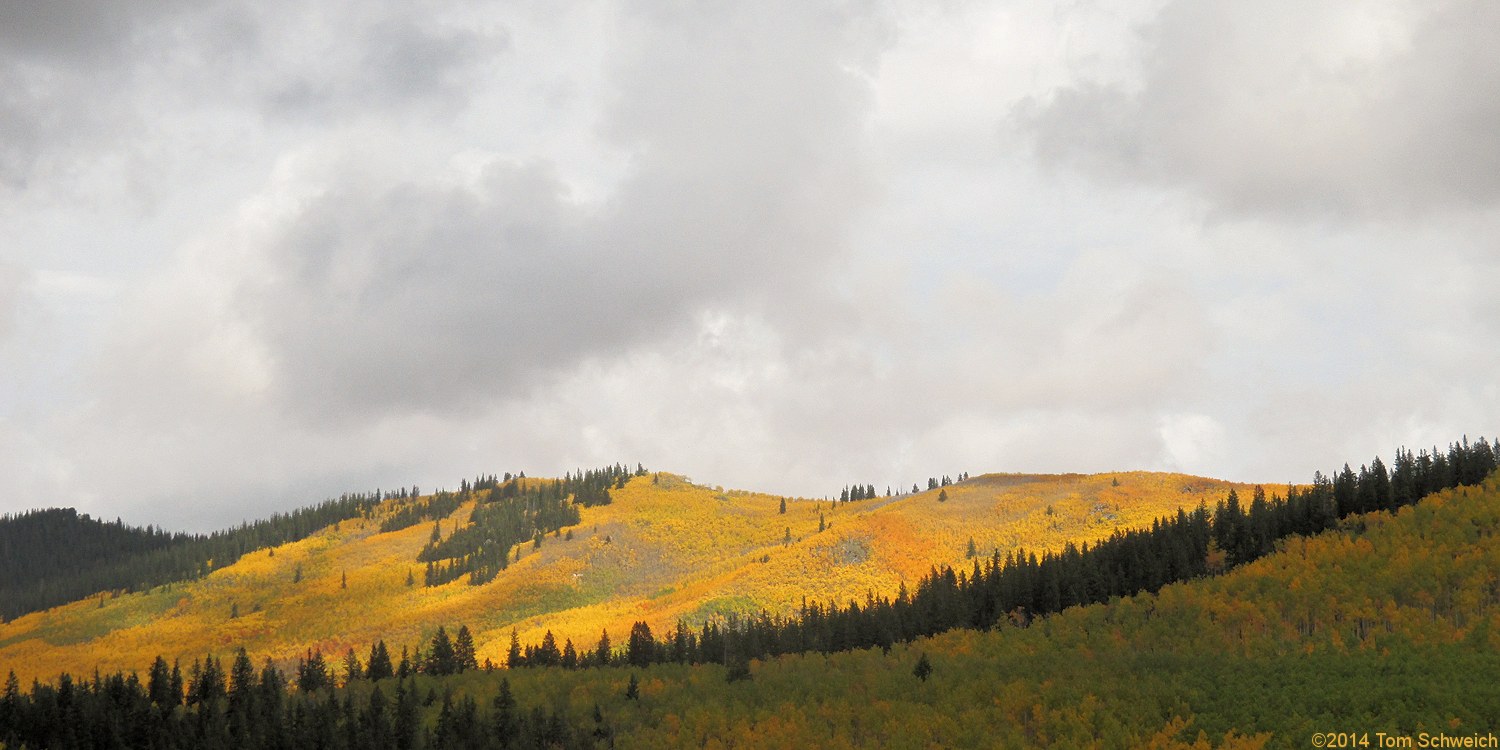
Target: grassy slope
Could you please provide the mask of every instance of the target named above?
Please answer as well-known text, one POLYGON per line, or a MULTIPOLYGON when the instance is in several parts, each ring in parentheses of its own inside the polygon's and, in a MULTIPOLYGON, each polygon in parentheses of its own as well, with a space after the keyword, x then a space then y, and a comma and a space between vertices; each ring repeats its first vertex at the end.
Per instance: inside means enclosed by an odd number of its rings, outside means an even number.
MULTIPOLYGON (((1187 746, 1308 747, 1314 732, 1354 732, 1375 746, 1378 732, 1414 739, 1421 732, 1466 736, 1500 731, 1500 591, 1500 478, 1491 478, 1483 488, 1446 491, 1392 516, 1382 513, 1350 520, 1341 531, 1289 542, 1279 552, 1223 576, 1168 586, 1160 592, 1067 611, 1025 630, 957 631, 896 648, 887 656, 875 651, 786 657, 753 665, 753 681, 727 685, 722 667, 661 665, 633 672, 640 677, 640 702, 622 698, 632 670, 518 670, 507 675, 523 704, 560 705, 582 718, 598 703, 624 747, 1182 747, 1187 746), (928 654, 935 669, 930 680, 920 683, 910 672, 920 652, 928 654)), ((466 673, 448 684, 487 706, 497 684, 496 676, 466 673)))
MULTIPOLYGON (((83 601, 0 625, 0 669, 14 669, 24 679, 70 671, 143 669, 156 654, 190 659, 243 645, 255 655, 286 660, 310 647, 335 655, 354 645, 364 657, 368 645, 381 637, 396 648, 423 642, 441 624, 467 623, 475 633, 481 659, 501 661, 513 626, 531 643, 547 630, 590 647, 606 627, 618 643, 637 619, 663 630, 680 618, 695 624, 716 613, 795 610, 804 594, 819 600, 862 598, 869 592, 892 594, 903 581, 911 585, 934 564, 962 564, 971 537, 982 554, 1021 546, 1038 550, 1105 537, 1117 528, 1138 527, 1176 509, 1219 500, 1230 484, 1170 473, 1050 476, 988 475, 946 488, 949 500, 939 503, 937 491, 843 505, 789 499, 787 514, 779 514, 780 497, 696 486, 670 475, 636 478, 607 506, 586 509, 572 540, 549 537, 538 551, 525 545, 522 559, 487 586, 422 587, 422 567, 413 561, 432 530, 425 524, 392 533, 377 533, 378 520, 350 521, 296 543, 253 553, 201 580, 99 601, 83 601), (404 585, 409 570, 419 580, 415 588, 404 585), (820 512, 830 527, 818 534, 820 512), (789 528, 794 542, 782 543, 789 528), (300 565, 303 580, 292 582, 300 565)), ((448 531, 469 512, 467 506, 443 523, 448 531)))

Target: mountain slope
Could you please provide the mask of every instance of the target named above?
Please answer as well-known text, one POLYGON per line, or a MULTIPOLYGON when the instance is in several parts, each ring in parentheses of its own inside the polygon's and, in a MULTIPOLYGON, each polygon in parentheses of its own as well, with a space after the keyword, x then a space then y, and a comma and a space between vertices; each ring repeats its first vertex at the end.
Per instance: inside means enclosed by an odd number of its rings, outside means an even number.
MULTIPOLYGON (((1106 537, 1117 528, 1136 528, 1179 508, 1215 503, 1234 485, 1185 475, 1128 473, 1090 476, 988 475, 926 493, 848 503, 787 499, 783 515, 781 497, 698 486, 668 474, 636 477, 614 492, 612 504, 580 508, 581 522, 541 542, 519 546, 520 558, 485 585, 422 586, 424 565, 415 561, 434 530, 425 523, 382 534, 379 524, 410 500, 387 501, 366 518, 346 520, 296 542, 254 552, 198 580, 175 583, 139 593, 83 601, 0 625, 0 665, 27 678, 71 671, 139 669, 158 654, 187 660, 240 645, 285 664, 311 647, 333 655, 383 639, 396 648, 421 645, 441 624, 467 623, 474 632, 480 658, 501 662, 513 627, 530 643, 549 630, 580 645, 593 643, 604 628, 619 639, 640 619, 663 631, 680 618, 694 625, 709 617, 736 613, 796 611, 804 595, 819 600, 863 599, 868 592, 891 595, 903 583, 912 584, 934 565, 963 563, 971 539, 980 555, 1022 547, 1039 550, 1106 537)), ((475 508, 471 499, 439 524, 439 535, 450 536, 475 508)))
MULTIPOLYGON (((1352 732, 1353 746, 1379 746, 1379 737, 1459 739, 1500 733, 1500 683, 1488 678, 1500 671, 1500 476, 1479 487, 1443 491, 1393 515, 1380 512, 1349 518, 1336 532, 1285 541, 1279 551, 1227 573, 1044 618, 1031 627, 989 631, 958 630, 891 649, 781 657, 752 665, 753 679, 727 684, 723 666, 654 665, 646 669, 519 669, 506 674, 514 693, 583 718, 597 703, 621 747, 1210 747, 1309 747, 1315 733, 1352 732), (933 667, 928 680, 912 674, 922 654, 933 667), (625 698, 632 675, 638 680, 639 700, 625 698)), ((488 706, 498 678, 473 672, 447 681, 445 685, 488 706)))

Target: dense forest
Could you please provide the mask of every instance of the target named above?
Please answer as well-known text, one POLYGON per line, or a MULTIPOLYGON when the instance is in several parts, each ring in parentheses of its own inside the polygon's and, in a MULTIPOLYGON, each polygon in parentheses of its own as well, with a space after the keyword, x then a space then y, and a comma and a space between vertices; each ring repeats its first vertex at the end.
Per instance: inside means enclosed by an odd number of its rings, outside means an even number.
POLYGON ((207 535, 166 532, 155 527, 135 528, 116 521, 107 523, 69 509, 47 509, 0 517, 0 618, 9 619, 104 592, 133 591, 203 576, 215 569, 230 565, 248 552, 299 540, 329 525, 365 515, 385 497, 406 497, 406 489, 389 496, 378 490, 373 493, 350 494, 315 505, 207 535))
MULTIPOLYGON (((633 626, 624 661, 637 667, 660 662, 725 664, 732 679, 748 676, 748 660, 797 653, 827 653, 876 647, 888 652, 893 644, 960 628, 988 630, 1002 624, 1026 626, 1036 617, 1160 588, 1253 561, 1273 551, 1278 541, 1294 535, 1310 536, 1335 527, 1340 520, 1357 514, 1400 509, 1435 491, 1478 484, 1496 470, 1497 457, 1488 440, 1452 444, 1446 453, 1399 450, 1390 472, 1379 457, 1356 472, 1346 465, 1330 479, 1318 472, 1309 488, 1288 487, 1285 496, 1268 496, 1259 486, 1247 504, 1232 489, 1213 511, 1203 507, 1155 522, 1150 529, 1118 532, 1093 547, 1068 544, 1061 552, 993 554, 985 563, 975 558, 971 570, 934 569, 910 593, 903 587, 894 598, 869 594, 864 603, 803 603, 799 613, 785 618, 763 612, 757 617, 706 622, 696 631, 682 623, 658 639, 643 621, 633 626)), ((548 636, 541 644, 511 647, 510 666, 588 666, 612 663, 607 632, 593 652, 567 658, 571 642, 560 648, 548 636)))
POLYGON ((1492 731, 1500 686, 1459 678, 1498 670, 1493 538, 1500 534, 1500 487, 1493 481, 1472 497, 1466 490, 1495 473, 1497 455, 1483 439, 1429 452, 1399 451, 1389 470, 1381 460, 1269 496, 1258 488, 1247 501, 1231 491, 1216 507, 1182 511, 1147 528, 1056 553, 991 555, 968 570, 936 569, 911 591, 844 605, 807 603, 797 615, 682 624, 659 637, 642 621, 617 643, 605 631, 596 644, 513 644, 503 681, 476 663, 467 627, 450 640, 445 629, 398 660, 378 641, 363 662, 351 650, 335 668, 319 653, 306 653, 290 678, 269 663, 257 671, 241 649, 226 672, 212 655, 183 669, 158 659, 144 681, 132 674, 34 684, 24 692, 12 674, 0 699, 0 742, 50 747, 586 747, 635 746, 784 746, 814 744, 925 746, 1049 745, 1101 741, 1107 746, 1233 746, 1304 746, 1309 732, 1359 729, 1464 733, 1492 731))
POLYGON ((379 530, 387 532, 446 518, 471 499, 480 501, 467 526, 442 539, 439 533, 418 558, 427 564, 426 584, 436 585, 467 576, 470 583, 486 583, 508 564, 506 555, 513 547, 578 522, 577 507, 610 503, 609 489, 646 470, 639 466, 633 471, 619 465, 567 474, 561 479, 527 479, 524 473, 463 479, 457 492, 441 490, 423 497, 417 487, 348 494, 325 502, 211 534, 170 533, 152 526, 142 528, 94 519, 73 509, 47 509, 0 517, 0 621, 99 594, 136 591, 178 581, 195 579, 238 561, 245 553, 300 540, 327 526, 358 517, 370 517, 384 500, 400 500, 381 521, 379 530))
POLYGON ((193 667, 190 677, 158 660, 144 685, 135 674, 102 676, 76 681, 64 674, 55 685, 35 685, 24 694, 12 673, 0 697, 0 747, 132 749, 265 749, 456 748, 516 748, 591 747, 610 738, 610 728, 597 709, 591 717, 570 717, 540 706, 522 707, 504 682, 483 717, 472 697, 455 698, 446 690, 440 700, 429 679, 424 692, 415 675, 371 687, 357 704, 354 691, 335 691, 329 678, 314 685, 305 671, 297 688, 269 661, 257 671, 244 650, 238 650, 226 672, 212 657, 193 667), (436 721, 424 722, 423 712, 438 702, 436 721))
POLYGON ((470 585, 486 584, 508 567, 513 549, 525 542, 539 547, 543 537, 579 523, 579 507, 610 504, 610 488, 621 487, 630 477, 647 474, 639 464, 634 473, 618 463, 611 467, 566 474, 562 479, 527 479, 525 475, 481 478, 461 486, 459 500, 473 496, 478 501, 467 522, 444 537, 437 515, 429 544, 418 554, 418 561, 426 563, 424 585, 437 586, 465 577, 470 585))

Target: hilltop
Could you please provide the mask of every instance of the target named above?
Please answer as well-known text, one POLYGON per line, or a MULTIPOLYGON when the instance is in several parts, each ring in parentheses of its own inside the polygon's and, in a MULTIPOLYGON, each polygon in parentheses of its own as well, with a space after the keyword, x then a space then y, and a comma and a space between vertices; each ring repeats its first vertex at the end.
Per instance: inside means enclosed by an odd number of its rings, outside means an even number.
MULTIPOLYGON (((426 564, 417 560, 435 537, 446 542, 481 508, 489 509, 501 483, 456 494, 398 497, 356 506, 362 510, 292 542, 256 549, 196 580, 178 581, 135 593, 111 592, 0 624, 0 665, 27 678, 94 670, 139 669, 157 655, 186 660, 240 646, 285 665, 312 648, 333 656, 380 640, 417 648, 441 625, 463 622, 473 629, 479 658, 503 664, 512 629, 529 643, 552 631, 559 642, 593 643, 603 630, 622 638, 638 620, 664 632, 680 621, 694 627, 709 619, 760 612, 789 615, 806 600, 844 602, 894 594, 940 565, 962 565, 971 555, 1051 550, 1106 538, 1117 530, 1146 527, 1156 518, 1221 500, 1232 487, 1248 496, 1251 487, 1188 475, 1132 472, 1096 475, 983 475, 926 491, 840 503, 708 487, 665 472, 616 477, 607 504, 573 504, 577 521, 505 549, 506 567, 480 586, 463 579, 426 587, 426 564), (387 532, 399 515, 410 525, 387 532), (438 518, 411 521, 436 507, 438 518)), ((525 480, 521 488, 542 486, 543 480, 525 480)))
MULTIPOLYGON (((1399 451, 1389 472, 1380 460, 1277 493, 1226 486, 1224 500, 1163 514, 1151 523, 1038 555, 1020 547, 971 558, 937 565, 893 598, 885 594, 741 619, 710 609, 701 630, 654 630, 642 619, 611 644, 560 653, 555 639, 514 647, 509 669, 479 668, 468 618, 453 636, 438 627, 423 658, 392 658, 377 641, 365 671, 353 653, 339 672, 311 654, 287 672, 268 659, 258 673, 242 643, 170 668, 158 658, 144 679, 100 670, 23 690, 12 673, 0 698, 0 739, 39 746, 122 746, 128 736, 163 746, 492 747, 921 747, 1066 746, 1121 747, 1486 746, 1493 743, 1500 686, 1476 677, 1500 671, 1500 603, 1493 572, 1500 567, 1500 483, 1494 450, 1483 441, 1451 445, 1447 454, 1399 451)), ((557 565, 594 566, 627 544, 661 557, 626 557, 620 571, 714 557, 696 546, 674 553, 658 541, 698 530, 711 548, 740 544, 727 572, 703 571, 703 581, 773 561, 761 536, 765 516, 794 516, 794 502, 763 496, 767 509, 677 477, 607 471, 555 480, 484 479, 453 493, 402 498, 301 541, 250 555, 181 589, 210 584, 235 568, 249 578, 258 559, 276 572, 293 556, 294 586, 321 580, 318 604, 351 621, 379 619, 350 607, 348 574, 303 575, 317 555, 348 563, 359 544, 408 537, 433 520, 426 541, 412 540, 431 587, 402 582, 430 600, 468 607, 483 597, 552 586, 539 576, 557 565), (529 546, 504 519, 537 523, 529 546)), ((880 557, 879 535, 904 523, 893 514, 913 510, 922 538, 941 539, 949 503, 964 511, 947 536, 988 528, 971 516, 1008 516, 996 529, 1022 527, 1026 537, 1088 534, 1125 516, 1100 495, 1128 491, 1134 477, 1149 496, 1214 491, 1212 481, 1160 474, 1097 477, 982 477, 906 497, 868 498, 819 513, 813 534, 780 540, 781 554, 828 563, 865 536, 870 556, 842 563, 857 570, 880 557)), ((524 616, 558 622, 599 605, 585 602, 524 616)), ((628 590, 612 595, 647 611, 656 598, 628 590)), ((837 565, 809 577, 840 581, 837 565)))

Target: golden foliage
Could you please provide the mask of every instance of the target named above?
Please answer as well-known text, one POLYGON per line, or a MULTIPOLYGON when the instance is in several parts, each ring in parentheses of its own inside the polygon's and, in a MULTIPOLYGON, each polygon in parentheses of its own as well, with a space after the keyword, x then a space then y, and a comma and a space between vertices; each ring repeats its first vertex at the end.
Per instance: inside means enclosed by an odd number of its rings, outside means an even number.
MULTIPOLYGON (((520 559, 487 585, 469 587, 463 580, 432 588, 421 586, 423 564, 414 561, 432 531, 428 523, 380 534, 379 523, 400 501, 389 501, 370 519, 344 522, 298 542, 255 552, 203 578, 132 594, 81 601, 0 624, 0 667, 14 669, 24 681, 58 673, 144 669, 156 655, 190 661, 212 651, 222 656, 242 644, 258 659, 269 656, 286 665, 311 647, 333 655, 384 639, 393 651, 422 644, 441 625, 468 624, 475 637, 478 658, 502 663, 513 627, 525 642, 538 642, 546 631, 590 649, 606 628, 618 645, 638 619, 662 634, 682 619, 695 626, 710 617, 758 612, 791 613, 808 599, 846 602, 912 585, 934 565, 964 566, 971 538, 980 556, 1022 548, 1039 552, 1073 542, 1092 542, 1177 510, 1218 501, 1232 485, 1248 496, 1248 487, 1183 475, 1136 472, 1086 476, 986 475, 944 488, 949 499, 939 504, 936 491, 842 504, 788 497, 783 515, 780 496, 703 487, 668 474, 633 478, 606 506, 584 508, 570 539, 547 536, 539 550, 522 544, 520 559), (418 585, 405 585, 410 572, 418 585)), ((472 503, 441 523, 446 534, 468 517, 472 503)))

